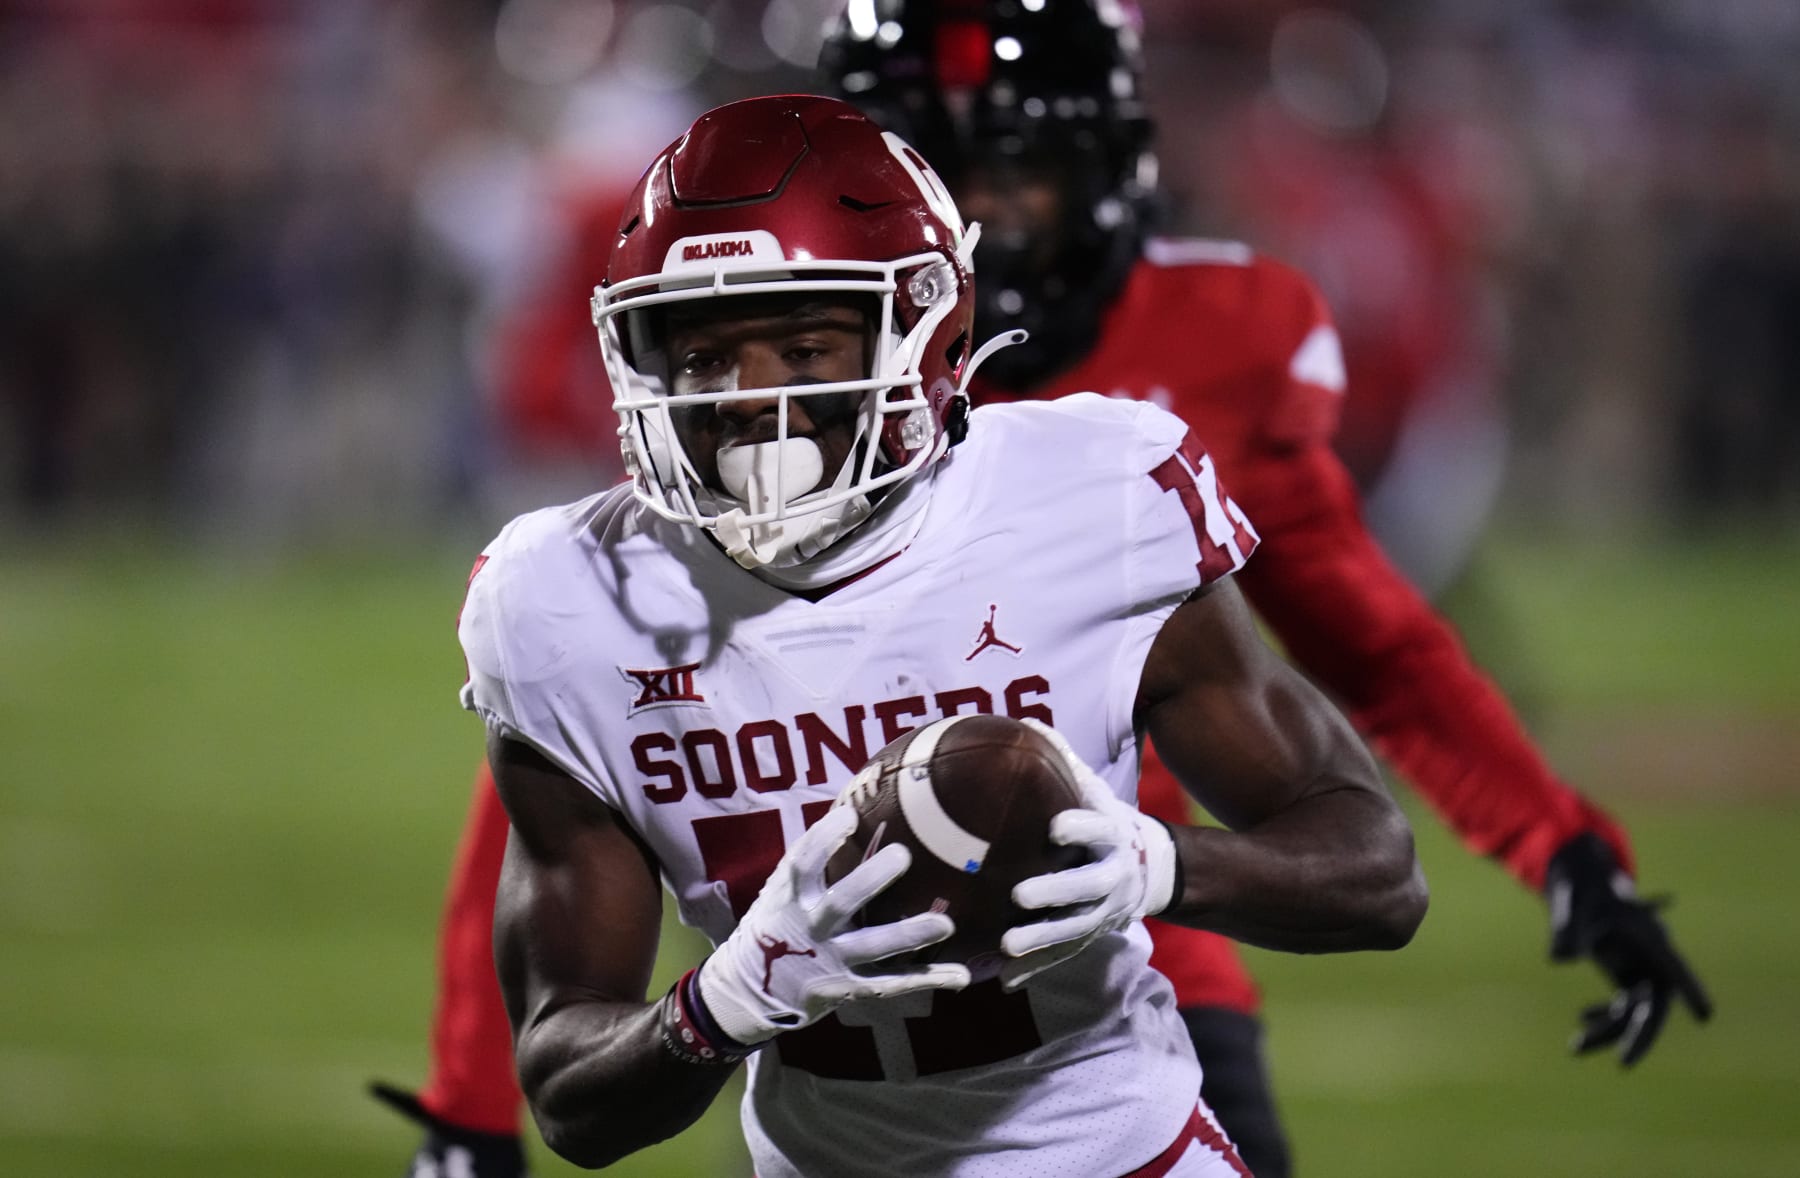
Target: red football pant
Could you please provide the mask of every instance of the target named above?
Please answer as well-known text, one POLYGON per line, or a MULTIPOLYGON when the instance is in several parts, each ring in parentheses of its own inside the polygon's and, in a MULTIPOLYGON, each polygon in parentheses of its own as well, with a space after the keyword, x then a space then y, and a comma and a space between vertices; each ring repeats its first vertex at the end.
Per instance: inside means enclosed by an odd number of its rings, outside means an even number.
POLYGON ((431 1070, 420 1100, 432 1113, 455 1125, 484 1132, 517 1134, 523 1097, 516 1079, 511 1031, 501 998, 492 949, 495 896, 510 826, 485 759, 475 780, 474 793, 452 872, 440 936, 438 990, 431 1035, 431 1070))

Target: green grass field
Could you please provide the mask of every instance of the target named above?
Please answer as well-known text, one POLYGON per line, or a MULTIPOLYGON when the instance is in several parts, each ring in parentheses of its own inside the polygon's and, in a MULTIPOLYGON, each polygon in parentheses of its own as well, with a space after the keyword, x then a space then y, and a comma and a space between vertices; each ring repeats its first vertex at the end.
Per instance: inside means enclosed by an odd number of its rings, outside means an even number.
MULTIPOLYGON (((465 555, 244 564, 181 555, 36 549, 14 543, 0 586, 0 963, 0 1173, 9 1176, 400 1175, 414 1134, 361 1092, 371 1076, 415 1083, 422 1075, 438 902, 481 733, 452 698, 462 673, 452 631, 465 555)), ((1298 1155, 1308 1178, 1716 1176, 1787 1178, 1800 1173, 1800 943, 1793 921, 1800 871, 1800 550, 1650 545, 1619 551, 1519 542, 1492 545, 1483 560, 1483 633, 1556 759, 1626 820, 1638 841, 1647 888, 1678 891, 1672 920, 1721 1009, 1704 1031, 1679 1014, 1646 1064, 1625 1075, 1608 1059, 1569 1060, 1562 1048, 1577 1009, 1602 991, 1589 969, 1546 966, 1541 906, 1415 811, 1434 906, 1415 945, 1397 955, 1307 959, 1255 954, 1266 987, 1274 1061, 1298 1155)), ((684 1137, 616 1167, 627 1175, 744 1174, 731 1101, 684 1137)), ((540 1174, 569 1173, 537 1148, 540 1174)))

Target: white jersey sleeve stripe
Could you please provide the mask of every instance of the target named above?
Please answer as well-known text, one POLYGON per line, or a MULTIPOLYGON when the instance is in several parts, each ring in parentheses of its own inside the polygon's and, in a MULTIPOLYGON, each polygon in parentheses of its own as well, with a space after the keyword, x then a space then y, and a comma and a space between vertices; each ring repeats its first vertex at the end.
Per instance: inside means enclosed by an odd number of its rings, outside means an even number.
POLYGON ((1331 324, 1319 324, 1305 337, 1291 358, 1288 371, 1291 379, 1342 394, 1347 386, 1347 377, 1340 337, 1331 324))
POLYGON ((1151 264, 1165 268, 1189 265, 1222 265, 1243 267, 1251 265, 1255 259, 1255 250, 1241 242, 1221 239, 1156 237, 1145 242, 1144 256, 1151 264))

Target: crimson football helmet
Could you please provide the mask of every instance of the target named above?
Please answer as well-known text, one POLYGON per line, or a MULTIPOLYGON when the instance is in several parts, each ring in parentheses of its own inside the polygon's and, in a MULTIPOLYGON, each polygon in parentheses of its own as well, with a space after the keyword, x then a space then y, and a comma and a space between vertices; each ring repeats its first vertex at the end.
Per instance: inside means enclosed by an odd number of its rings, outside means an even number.
POLYGON ((745 567, 792 563, 817 554, 868 516, 880 492, 935 463, 966 427, 966 380, 982 356, 972 354, 973 291, 969 264, 978 230, 966 227, 944 185, 914 150, 841 101, 788 94, 729 103, 706 114, 655 159, 628 201, 605 280, 595 291, 591 308, 616 398, 623 454, 639 500, 666 518, 709 529, 745 567), (658 340, 660 316, 676 303, 792 292, 819 292, 861 299, 874 309, 871 369, 862 380, 674 394, 658 340), (778 431, 763 468, 737 482, 737 494, 706 484, 676 433, 672 410, 734 400, 774 400, 778 431), (851 454, 833 479, 818 487, 816 447, 788 445, 788 407, 793 397, 862 393, 851 454))

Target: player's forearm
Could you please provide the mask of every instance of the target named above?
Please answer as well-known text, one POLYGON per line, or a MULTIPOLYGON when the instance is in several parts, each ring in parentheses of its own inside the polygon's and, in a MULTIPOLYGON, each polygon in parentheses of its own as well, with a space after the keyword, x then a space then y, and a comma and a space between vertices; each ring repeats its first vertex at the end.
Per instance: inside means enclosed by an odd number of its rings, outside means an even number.
POLYGON ((1210 930, 1265 948, 1307 953, 1400 948, 1410 940, 1424 914, 1428 896, 1406 819, 1384 795, 1352 786, 1315 794, 1252 828, 1237 833, 1208 827, 1176 827, 1173 831, 1180 864, 1175 904, 1158 916, 1174 923, 1210 930))
POLYGON ((679 1133, 699 1119, 736 1068, 721 1063, 697 1064, 678 1058, 662 1041, 660 1004, 647 1005, 582 1001, 565 1004, 528 1026, 518 1039, 517 1056, 521 1082, 541 1134, 555 1152, 577 1165, 596 1169, 679 1133))

